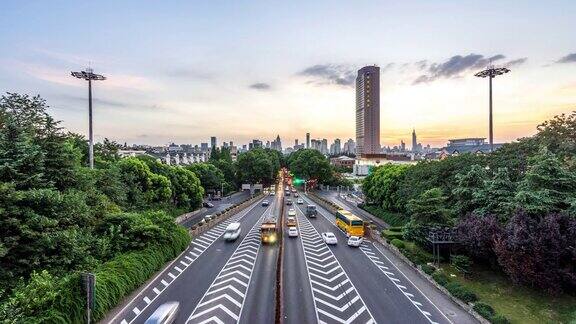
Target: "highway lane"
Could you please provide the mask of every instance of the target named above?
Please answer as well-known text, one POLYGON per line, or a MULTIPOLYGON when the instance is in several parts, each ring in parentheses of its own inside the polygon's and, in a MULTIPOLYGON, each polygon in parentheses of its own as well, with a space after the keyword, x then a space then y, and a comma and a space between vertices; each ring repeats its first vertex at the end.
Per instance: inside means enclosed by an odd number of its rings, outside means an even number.
MULTIPOLYGON (((329 247, 352 282, 376 321, 380 323, 453 323, 442 313, 388 260, 375 248, 372 242, 366 241, 361 248, 351 248, 346 245, 347 236, 334 225, 334 216, 318 205, 318 217, 309 221, 318 232, 332 232, 338 237, 338 245, 329 247)), ((314 204, 309 198, 303 197, 306 202, 314 204)))
MULTIPOLYGON (((257 323, 274 323, 275 319, 276 300, 277 261, 279 249, 279 244, 271 245, 267 244, 260 247, 250 283, 239 322, 248 324, 257 323)), ((268 218, 279 220, 280 211, 281 211, 282 198, 281 194, 274 196, 270 196, 266 198, 275 205, 270 209, 268 218)))
POLYGON ((210 284, 215 278, 241 243, 245 241, 249 230, 257 223, 270 207, 261 207, 261 200, 257 200, 254 204, 203 234, 193 240, 188 249, 161 272, 136 296, 129 302, 112 318, 111 323, 143 323, 159 305, 169 301, 180 301, 180 311, 176 323, 184 323, 210 286, 210 284), (243 230, 239 239, 234 242, 225 242, 221 237, 227 225, 234 221, 241 221, 243 230))
MULTIPOLYGON (((283 288, 282 295, 283 319, 285 324, 314 323, 318 321, 314 305, 315 303, 312 294, 310 283, 310 279, 307 268, 304 252, 301 241, 301 233, 296 237, 292 238, 288 237, 287 227, 283 225, 284 237, 283 266, 283 288)), ((286 214, 290 208, 285 208, 286 214)))
POLYGON ((189 228, 200 221, 204 216, 216 213, 243 201, 250 197, 250 191, 242 191, 233 194, 218 201, 210 201, 215 206, 211 208, 204 208, 207 209, 181 223, 181 225, 187 228, 189 228))

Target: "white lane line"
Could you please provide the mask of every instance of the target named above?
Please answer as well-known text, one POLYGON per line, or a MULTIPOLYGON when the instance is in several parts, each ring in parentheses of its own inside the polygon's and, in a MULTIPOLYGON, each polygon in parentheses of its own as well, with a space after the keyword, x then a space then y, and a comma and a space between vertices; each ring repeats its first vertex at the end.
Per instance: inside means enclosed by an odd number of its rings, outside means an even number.
MULTIPOLYGON (((379 251, 382 256, 384 256, 389 263, 400 272, 421 295, 432 304, 443 317, 450 323, 454 324, 447 316, 444 312, 441 311, 437 305, 430 300, 407 276, 395 265, 380 249, 375 243, 372 243, 372 246, 378 251, 379 251)), ((319 213, 326 219, 331 223, 332 223, 324 214, 323 212, 319 210, 319 213)), ((378 267, 379 268, 383 271, 382 268, 383 267, 388 270, 388 268, 384 266, 380 266, 382 267, 378 267)), ((426 317, 427 319, 433 323, 428 317, 426 317)), ((307 201, 308 200, 310 199, 306 197, 307 201)), ((406 294, 406 293, 401 290, 399 291, 401 291, 406 294)))
POLYGON ((160 289, 159 291, 156 287, 154 288, 153 289, 153 290, 157 295, 161 293, 160 289))
POLYGON ((176 279, 176 276, 174 275, 170 272, 168 274, 172 279, 176 279))
POLYGON ((192 262, 195 260, 189 257, 190 256, 185 256, 185 257, 188 261, 192 262))
POLYGON ((181 264, 185 267, 188 267, 190 265, 181 260, 180 263, 181 264))
POLYGON ((146 304, 150 304, 151 300, 146 296, 142 299, 144 300, 146 304))
MULTIPOLYGON (((192 255, 196 258, 191 261, 193 261, 199 257, 199 255, 192 252, 193 251, 185 250, 175 259, 160 273, 130 302, 119 312, 114 317, 111 321, 112 322, 125 311, 128 306, 137 300, 148 288, 151 285, 171 266, 183 255, 188 251, 192 255)), ((221 224, 224 224, 241 219, 245 216, 257 206, 259 205, 260 200, 254 202, 251 206, 233 216, 228 220, 221 224)), ((151 301, 153 301, 159 296, 161 292, 165 291, 167 287, 175 281, 174 279, 169 283, 162 279, 161 281, 164 286, 163 290, 154 297, 151 301)), ((203 237, 211 232, 215 232, 213 229, 203 234, 199 237, 203 237)), ((128 324, 133 323, 138 317, 137 314, 128 324)), ((219 233, 216 238, 223 234, 223 231, 218 231, 219 233)), ((146 309, 150 304, 147 304, 142 310, 146 309)), ((182 273, 178 273, 177 277, 182 273)), ((217 235, 215 234, 209 234, 212 235, 217 235)), ((215 241, 213 239, 212 243, 215 241)), ((193 264, 191 262, 189 265, 193 264)))
POLYGON ((133 311, 136 315, 139 315, 141 311, 136 307, 135 308, 134 306, 133 311))

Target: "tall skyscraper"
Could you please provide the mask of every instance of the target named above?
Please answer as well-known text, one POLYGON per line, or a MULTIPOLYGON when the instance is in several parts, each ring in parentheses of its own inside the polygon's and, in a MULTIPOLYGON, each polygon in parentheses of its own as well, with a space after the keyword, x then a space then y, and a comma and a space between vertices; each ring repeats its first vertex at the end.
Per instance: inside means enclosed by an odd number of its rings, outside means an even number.
POLYGON ((356 80, 356 149, 358 154, 376 154, 380 153, 380 111, 379 84, 380 68, 374 65, 361 68, 358 72, 356 80))
POLYGON ((298 139, 295 139, 295 143, 294 147, 296 148, 298 145, 298 139))
POLYGON ((211 139, 211 148, 215 148, 217 145, 217 141, 216 137, 212 136, 211 139))
POLYGON ((310 148, 310 133, 306 133, 306 147, 307 149, 310 148))
POLYGON ((415 131, 415 129, 413 129, 412 136, 412 150, 413 152, 417 152, 418 150, 417 137, 415 131))

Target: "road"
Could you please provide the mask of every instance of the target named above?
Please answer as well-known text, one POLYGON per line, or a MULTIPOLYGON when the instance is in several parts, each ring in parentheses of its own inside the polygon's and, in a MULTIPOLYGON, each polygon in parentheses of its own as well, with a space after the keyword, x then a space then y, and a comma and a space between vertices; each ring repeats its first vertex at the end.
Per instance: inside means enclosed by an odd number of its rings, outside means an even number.
MULTIPOLYGON (((284 207, 285 214, 291 208, 295 209, 300 236, 289 239, 285 225, 282 259, 282 288, 279 305, 276 299, 277 264, 279 245, 261 245, 259 230, 260 223, 269 217, 280 219, 282 191, 277 196, 263 198, 270 201, 270 207, 261 207, 261 200, 194 240, 189 248, 154 279, 106 323, 143 323, 159 305, 169 301, 179 301, 180 309, 175 323, 274 323, 276 307, 281 306, 282 323, 477 323, 474 319, 378 243, 365 241, 359 249, 346 246, 346 237, 334 224, 334 216, 319 206, 317 218, 307 218, 304 213, 304 205, 314 203, 303 195, 304 204, 284 207), (221 237, 226 225, 234 221, 241 221, 243 230, 241 237, 233 243, 224 242, 221 237), (321 232, 334 232, 338 239, 337 246, 327 246, 321 239, 321 232)), ((329 199, 339 199, 330 194, 329 199)))

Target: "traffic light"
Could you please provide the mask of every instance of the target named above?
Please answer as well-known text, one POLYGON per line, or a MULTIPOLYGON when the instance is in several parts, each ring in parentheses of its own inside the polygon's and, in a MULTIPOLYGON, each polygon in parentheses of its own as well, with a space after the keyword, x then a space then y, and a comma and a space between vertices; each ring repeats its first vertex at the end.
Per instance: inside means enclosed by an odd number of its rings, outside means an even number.
POLYGON ((304 184, 305 180, 304 179, 294 178, 293 181, 293 185, 299 185, 304 184))

